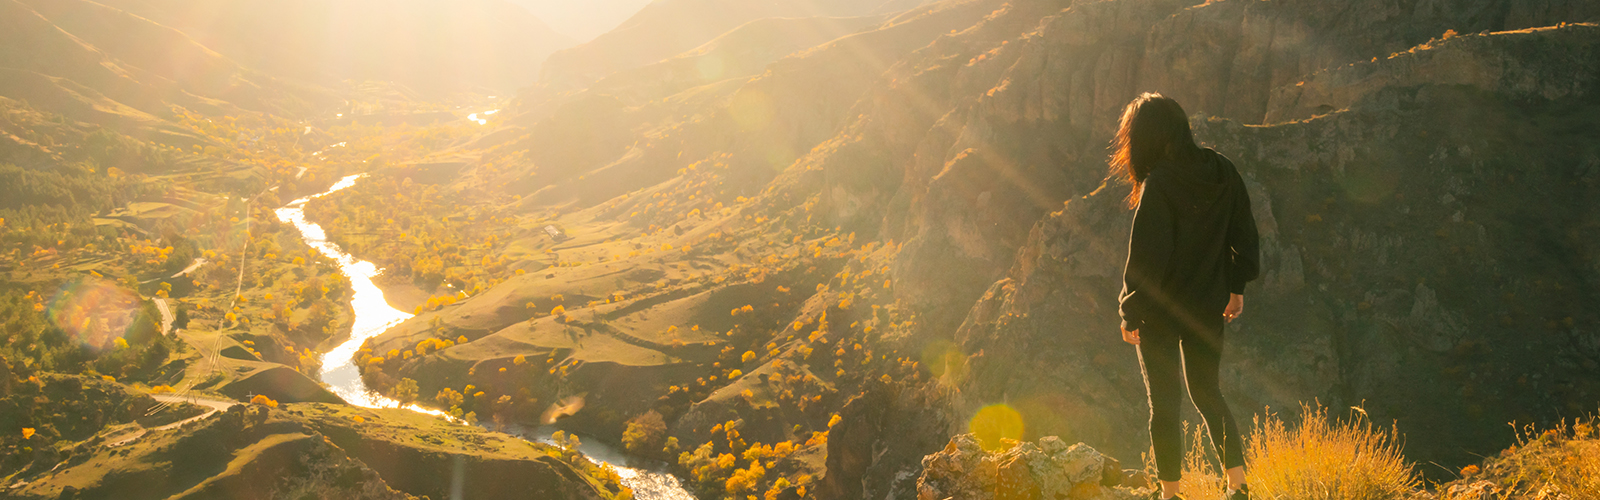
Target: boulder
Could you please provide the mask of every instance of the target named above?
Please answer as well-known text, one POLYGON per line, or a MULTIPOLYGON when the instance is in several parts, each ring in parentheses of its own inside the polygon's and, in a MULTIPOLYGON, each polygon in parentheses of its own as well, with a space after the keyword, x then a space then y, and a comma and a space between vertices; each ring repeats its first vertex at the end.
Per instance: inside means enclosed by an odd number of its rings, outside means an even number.
POLYGON ((954 436, 944 450, 923 458, 923 471, 917 483, 917 499, 922 500, 942 500, 948 498, 983 500, 1038 500, 1042 499, 1109 500, 1141 498, 1150 492, 1146 486, 1135 481, 1127 481, 1119 462, 1082 443, 1069 445, 1055 436, 1044 437, 1035 442, 1014 443, 1009 449, 985 450, 974 433, 954 436))

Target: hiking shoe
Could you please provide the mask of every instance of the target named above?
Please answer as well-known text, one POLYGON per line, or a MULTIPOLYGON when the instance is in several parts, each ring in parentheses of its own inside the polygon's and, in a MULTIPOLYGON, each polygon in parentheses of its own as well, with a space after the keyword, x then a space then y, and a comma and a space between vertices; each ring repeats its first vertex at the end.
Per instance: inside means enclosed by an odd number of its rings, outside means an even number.
POLYGON ((1248 485, 1242 485, 1229 496, 1227 500, 1249 500, 1248 485))

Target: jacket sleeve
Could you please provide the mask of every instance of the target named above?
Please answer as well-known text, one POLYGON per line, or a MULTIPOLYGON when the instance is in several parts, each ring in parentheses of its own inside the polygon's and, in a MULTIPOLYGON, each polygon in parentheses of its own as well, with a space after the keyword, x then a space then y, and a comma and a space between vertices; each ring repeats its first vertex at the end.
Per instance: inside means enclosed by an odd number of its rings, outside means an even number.
POLYGON ((1235 188, 1237 192, 1233 216, 1228 226, 1227 243, 1231 249, 1228 273, 1228 285, 1230 293, 1243 294, 1246 283, 1257 278, 1259 273, 1259 237, 1251 206, 1251 202, 1248 191, 1237 171, 1235 171, 1235 188))
POLYGON ((1124 275, 1124 286, 1120 296, 1120 311, 1123 329, 1134 330, 1141 329, 1149 315, 1167 301, 1162 295, 1161 282, 1167 271, 1173 250, 1175 237, 1174 214, 1166 197, 1160 192, 1158 182, 1147 182, 1135 214, 1129 242, 1129 253, 1124 275))

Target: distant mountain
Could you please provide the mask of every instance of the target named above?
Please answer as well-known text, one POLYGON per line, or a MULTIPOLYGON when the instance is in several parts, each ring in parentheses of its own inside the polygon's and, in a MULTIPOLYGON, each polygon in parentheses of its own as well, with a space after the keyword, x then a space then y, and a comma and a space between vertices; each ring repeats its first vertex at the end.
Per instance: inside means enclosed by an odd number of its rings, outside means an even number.
POLYGON ((825 43, 883 22, 885 16, 863 16, 845 18, 823 17, 791 18, 766 18, 747 23, 700 46, 662 61, 639 67, 621 70, 594 83, 588 91, 608 94, 635 103, 674 94, 695 87, 729 79, 751 77, 765 70, 768 65, 781 58, 825 43))
POLYGON ((658 62, 706 43, 741 25, 758 19, 780 17, 850 17, 878 13, 884 4, 898 5, 905 2, 842 0, 655 0, 614 29, 580 45, 551 54, 540 81, 556 89, 581 88, 614 72, 658 62))
POLYGON ((546 54, 571 43, 520 7, 498 0, 455 2, 431 0, 321 2, 304 0, 282 2, 170 0, 4 0, 0 2, 0 75, 0 97, 17 99, 41 111, 60 114, 75 121, 109 126, 134 136, 186 147, 203 142, 172 124, 173 105, 208 116, 239 116, 256 113, 293 118, 328 115, 351 100, 438 101, 456 92, 507 94, 532 83, 546 54))
POLYGON ((503 0, 354 0, 333 2, 316 0, 108 0, 103 3, 176 29, 202 44, 246 66, 272 74, 331 87, 346 81, 378 80, 398 82, 426 95, 438 96, 457 91, 474 90, 507 93, 533 83, 545 56, 572 43, 526 10, 503 0))
MULTIPOLYGON (((303 114, 338 101, 327 90, 284 82, 246 68, 203 46, 181 32, 100 4, 77 0, 23 2, 10 0, 0 3, 0 71, 7 75, 0 79, 0 96, 29 101, 32 106, 80 121, 163 135, 166 143, 183 134, 161 120, 170 113, 169 105, 176 105, 198 112, 215 115, 257 112, 285 115, 303 114)), ((192 144, 194 137, 176 141, 192 144)))
POLYGON ((614 28, 652 1, 650 0, 604 0, 582 1, 510 0, 527 9, 541 19, 551 24, 555 30, 580 42, 585 42, 614 28))

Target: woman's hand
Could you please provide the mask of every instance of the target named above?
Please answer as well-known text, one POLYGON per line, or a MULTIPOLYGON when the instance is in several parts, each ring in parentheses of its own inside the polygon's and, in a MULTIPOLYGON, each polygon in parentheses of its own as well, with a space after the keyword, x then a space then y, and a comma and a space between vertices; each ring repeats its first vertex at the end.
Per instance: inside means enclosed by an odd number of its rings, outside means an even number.
POLYGON ((1242 313, 1243 307, 1243 295, 1239 294, 1230 294, 1230 300, 1223 313, 1226 321, 1230 323, 1242 313))
POLYGON ((1140 344, 1139 331, 1138 329, 1133 330, 1121 329, 1123 341, 1136 346, 1140 344))

